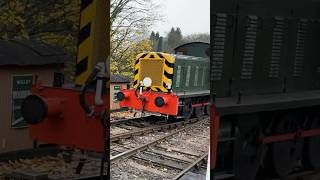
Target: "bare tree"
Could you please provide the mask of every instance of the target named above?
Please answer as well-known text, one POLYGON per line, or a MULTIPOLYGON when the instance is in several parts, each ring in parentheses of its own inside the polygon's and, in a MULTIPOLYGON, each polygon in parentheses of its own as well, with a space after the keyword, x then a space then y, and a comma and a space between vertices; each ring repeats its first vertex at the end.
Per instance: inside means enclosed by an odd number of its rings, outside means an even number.
POLYGON ((148 32, 150 28, 156 21, 161 20, 160 12, 158 11, 159 7, 153 0, 111 0, 111 13, 110 17, 111 25, 111 66, 114 65, 112 69, 111 68, 112 73, 119 73, 119 68, 114 66, 120 66, 126 64, 133 59, 128 57, 128 53, 129 49, 133 47, 133 44, 139 44, 138 42, 149 38, 149 34, 148 32))
POLYGON ((182 41, 183 43, 196 42, 203 42, 210 43, 210 34, 206 33, 196 33, 198 34, 194 34, 188 35, 183 37, 182 41))

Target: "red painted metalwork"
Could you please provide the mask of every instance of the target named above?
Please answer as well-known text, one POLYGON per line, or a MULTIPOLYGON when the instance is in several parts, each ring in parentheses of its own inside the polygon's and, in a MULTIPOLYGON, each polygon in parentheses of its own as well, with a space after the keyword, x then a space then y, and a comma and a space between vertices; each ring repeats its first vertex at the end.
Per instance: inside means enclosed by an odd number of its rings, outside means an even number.
POLYGON ((47 99, 43 99, 46 103, 48 106, 48 110, 47 115, 50 117, 58 117, 63 118, 64 114, 63 107, 64 109, 64 99, 60 98, 45 98, 47 99))
POLYGON ((206 102, 204 103, 192 104, 192 107, 198 107, 205 106, 211 104, 208 102, 206 102))
POLYGON ((218 134, 219 128, 220 118, 216 110, 216 109, 215 105, 211 105, 210 112, 210 168, 211 170, 215 169, 216 165, 217 158, 218 134))
POLYGON ((126 107, 141 110, 143 109, 145 111, 161 113, 161 114, 176 115, 178 114, 178 96, 174 94, 170 94, 154 92, 150 91, 144 91, 141 95, 133 89, 125 89, 120 91, 125 95, 125 99, 121 101, 119 103, 121 107, 126 107), (161 107, 157 107, 155 104, 155 100, 157 97, 161 97, 166 101, 165 105, 161 107), (145 102, 142 101, 144 100, 145 102))
POLYGON ((272 143, 285 141, 298 139, 301 138, 305 138, 315 136, 320 136, 320 129, 313 129, 311 130, 299 130, 293 133, 284 134, 271 136, 263 137, 261 138, 263 143, 266 144, 272 143))
MULTIPOLYGON (((29 129, 31 138, 37 141, 68 146, 68 147, 94 151, 99 152, 103 152, 104 139, 103 128, 100 118, 103 111, 109 108, 109 97, 104 95, 103 99, 105 103, 101 106, 95 106, 95 115, 91 117, 88 117, 80 105, 79 98, 80 90, 59 88, 47 87, 37 85, 32 88, 32 93, 39 96, 47 103, 48 109, 48 113, 45 120, 35 125, 30 125, 29 129)), ((93 106, 94 104, 94 92, 88 92, 86 95, 86 99, 89 104, 93 106)))

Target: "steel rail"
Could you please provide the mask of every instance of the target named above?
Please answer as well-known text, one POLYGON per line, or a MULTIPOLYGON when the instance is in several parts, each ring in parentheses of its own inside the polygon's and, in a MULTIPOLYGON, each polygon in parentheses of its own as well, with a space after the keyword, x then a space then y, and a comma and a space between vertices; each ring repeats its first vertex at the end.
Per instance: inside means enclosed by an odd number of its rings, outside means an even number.
POLYGON ((191 128, 192 127, 201 123, 202 123, 205 118, 201 118, 197 123, 191 124, 191 125, 178 130, 162 137, 157 139, 153 141, 137 147, 121 153, 110 157, 110 163, 120 159, 122 158, 126 158, 131 156, 135 154, 136 152, 141 151, 146 149, 150 146, 158 143, 174 135, 191 128))
POLYGON ((135 135, 139 135, 154 131, 159 130, 166 128, 175 127, 195 122, 199 120, 199 118, 195 118, 186 121, 182 121, 174 123, 169 123, 167 124, 154 126, 141 129, 132 131, 131 132, 121 133, 114 135, 110 136, 110 142, 112 142, 117 141, 121 139, 125 139, 131 137, 135 135))
MULTIPOLYGON (((139 120, 143 119, 140 117, 133 117, 135 118, 130 118, 124 119, 114 120, 110 121, 110 125, 115 125, 122 124, 126 122, 138 120, 139 120)), ((142 117, 144 118, 148 118, 150 116, 145 116, 147 117, 142 117)))
POLYGON ((182 171, 173 178, 172 180, 177 180, 179 179, 185 174, 189 171, 196 165, 208 156, 208 153, 206 153, 200 157, 192 163, 182 171))

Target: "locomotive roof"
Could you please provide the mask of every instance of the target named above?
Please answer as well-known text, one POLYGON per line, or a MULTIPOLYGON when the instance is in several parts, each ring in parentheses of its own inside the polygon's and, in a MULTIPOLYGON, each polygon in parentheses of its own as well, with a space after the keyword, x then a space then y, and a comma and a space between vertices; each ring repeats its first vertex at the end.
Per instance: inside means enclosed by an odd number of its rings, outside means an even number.
POLYGON ((40 65, 57 64, 61 64, 67 61, 72 59, 72 57, 66 53, 61 49, 42 42, 31 40, 10 40, 8 41, 4 40, 0 40, 0 65, 40 65))

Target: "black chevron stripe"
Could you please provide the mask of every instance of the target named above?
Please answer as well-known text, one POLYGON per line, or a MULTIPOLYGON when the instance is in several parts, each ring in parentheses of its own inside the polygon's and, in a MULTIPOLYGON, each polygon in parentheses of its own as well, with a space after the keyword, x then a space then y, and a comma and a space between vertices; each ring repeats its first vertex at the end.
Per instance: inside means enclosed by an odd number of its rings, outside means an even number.
POLYGON ((137 84, 137 80, 135 80, 133 84, 136 85, 137 84))
POLYGON ((161 53, 157 53, 157 54, 160 58, 164 58, 165 59, 163 55, 161 53))
POLYGON ((138 58, 135 62, 135 65, 139 63, 139 59, 138 58))
POLYGON ((78 45, 79 45, 88 38, 89 38, 91 30, 91 23, 89 23, 82 28, 81 29, 79 33, 78 41, 78 45))
POLYGON ((137 75, 138 73, 138 69, 134 71, 134 75, 137 75))
POLYGON ((147 53, 145 53, 139 58, 143 58, 147 56, 147 53))
POLYGON ((160 92, 161 92, 161 89, 160 88, 156 88, 157 91, 160 92))
POLYGON ((83 58, 80 62, 76 64, 76 76, 77 76, 81 74, 87 70, 88 68, 88 57, 84 57, 86 58, 83 58))
POLYGON ((166 71, 164 71, 164 75, 169 79, 172 79, 173 78, 173 74, 170 74, 166 71))
POLYGON ((93 0, 81 0, 81 11, 82 11, 86 8, 91 4, 93 3, 93 0))
POLYGON ((173 68, 174 66, 174 64, 169 62, 166 60, 165 59, 165 63, 168 67, 173 68))

